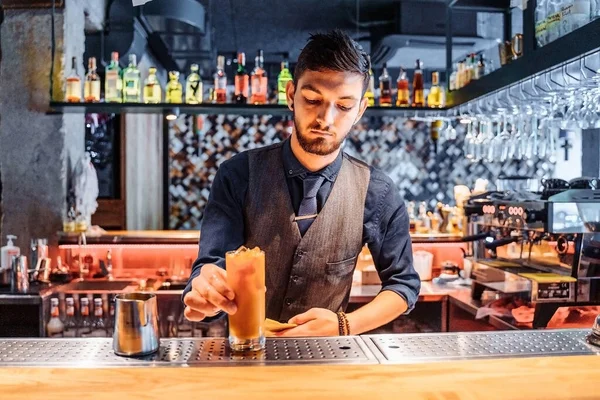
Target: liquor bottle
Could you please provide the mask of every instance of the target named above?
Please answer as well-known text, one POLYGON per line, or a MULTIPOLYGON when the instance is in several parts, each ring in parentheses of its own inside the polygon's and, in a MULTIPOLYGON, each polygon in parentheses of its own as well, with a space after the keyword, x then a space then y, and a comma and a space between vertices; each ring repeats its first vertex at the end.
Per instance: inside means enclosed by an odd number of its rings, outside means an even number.
POLYGON ((75 314, 74 299, 71 297, 67 297, 65 300, 66 304, 65 311, 66 318, 64 324, 64 337, 77 337, 78 334, 77 329, 77 322, 75 318, 75 314))
POLYGON ((374 79, 374 75, 371 67, 370 56, 368 56, 370 69, 369 67, 369 81, 367 89, 364 96, 365 97, 367 98, 368 106, 374 106, 375 104, 375 92, 374 79))
POLYGON ((416 61, 416 66, 413 77, 413 96, 412 107, 424 107, 424 87, 422 71, 422 66, 421 62, 418 58, 416 61))
POLYGON ((478 78, 479 78, 483 77, 486 73, 486 67, 485 62, 483 56, 483 54, 480 54, 479 60, 477 64, 477 74, 478 78))
POLYGON ((226 74, 224 70, 225 64, 225 60, 224 56, 217 56, 217 70, 214 76, 214 95, 216 103, 223 104, 227 102, 227 78, 226 74))
POLYGON ((392 100, 391 79, 387 70, 387 65, 385 62, 383 65, 383 70, 381 75, 379 78, 379 85, 380 91, 379 106, 392 106, 392 100))
POLYGON ((166 94, 165 99, 166 103, 182 103, 183 99, 183 90, 182 85, 179 81, 179 71, 169 71, 169 81, 166 86, 166 94))
POLYGON ((237 70, 234 81, 234 103, 242 104, 246 104, 248 102, 249 82, 249 77, 246 71, 245 64, 245 52, 239 52, 237 56, 237 61, 238 63, 237 70))
POLYGON ((251 104, 266 104, 267 100, 267 85, 268 81, 266 73, 264 69, 264 63, 263 50, 259 50, 255 59, 255 67, 252 73, 251 80, 251 104))
POLYGON ((436 71, 432 73, 432 85, 429 91, 427 102, 429 107, 434 108, 438 108, 442 107, 442 92, 439 86, 439 73, 436 71))
POLYGON ((109 306, 107 325, 107 332, 109 337, 113 336, 115 320, 115 299, 114 295, 109 295, 108 300, 109 306))
POLYGON ((141 81, 140 72, 137 67, 136 54, 129 54, 129 64, 123 72, 123 101, 128 102, 139 103, 141 100, 141 81))
POLYGON ((403 68, 400 68, 400 72, 397 81, 397 90, 398 92, 397 97, 396 106, 401 107, 409 107, 410 103, 409 86, 407 75, 403 68))
POLYGON ((548 0, 547 9, 546 28, 547 36, 546 34, 547 44, 559 38, 561 33, 561 12, 563 0, 548 0))
POLYGON ((458 64, 454 62, 453 66, 453 70, 450 76, 449 81, 449 90, 451 91, 456 90, 459 88, 457 84, 458 74, 458 64))
POLYGON ((289 69, 289 63, 286 58, 281 64, 281 70, 278 76, 278 104, 283 105, 287 105, 287 100, 286 89, 288 82, 292 81, 293 79, 292 75, 289 69))
POLYGON ((190 73, 186 80, 186 88, 185 97, 186 103, 191 104, 199 104, 203 102, 203 83, 201 78, 199 74, 199 66, 196 64, 192 64, 190 68, 190 73))
POLYGON ((457 83, 457 89, 459 89, 465 86, 465 68, 464 63, 465 62, 461 61, 458 64, 457 83))
POLYGON ((144 103, 149 104, 156 104, 162 102, 162 89, 159 81, 156 75, 157 68, 151 66, 148 71, 148 76, 144 82, 144 103))
POLYGON ((92 322, 92 328, 91 336, 98 337, 107 337, 107 330, 106 325, 104 320, 103 303, 101 298, 94 298, 94 316, 92 322))
POLYGON ((105 73, 105 102, 114 102, 118 103, 122 102, 122 82, 121 69, 119 65, 119 56, 118 52, 111 52, 111 63, 107 67, 105 73))
POLYGON ((80 317, 81 317, 78 330, 81 337, 88 337, 91 335, 92 327, 92 323, 90 318, 90 314, 89 299, 86 297, 82 297, 80 300, 80 317))
POLYGON ((536 8, 534 12, 535 16, 535 35, 537 46, 540 47, 544 46, 547 42, 547 0, 537 0, 536 8))
POLYGON ((471 54, 470 59, 471 68, 472 72, 471 73, 471 80, 478 80, 480 77, 478 67, 478 63, 476 59, 476 55, 475 54, 471 54))
POLYGON ((465 57, 464 70, 464 78, 463 85, 467 85, 471 82, 472 78, 472 75, 473 71, 470 56, 465 57))
POLYGON ((77 73, 77 66, 76 57, 72 58, 71 74, 67 77, 66 82, 66 98, 67 102, 81 102, 82 91, 81 84, 81 80, 77 73))
POLYGON ((46 328, 48 337, 64 337, 64 325, 60 318, 59 303, 59 298, 51 298, 51 317, 47 324, 46 328))
POLYGON ((101 83, 100 78, 97 73, 96 58, 94 57, 90 57, 88 63, 88 72, 85 77, 84 90, 84 102, 100 102, 101 83))

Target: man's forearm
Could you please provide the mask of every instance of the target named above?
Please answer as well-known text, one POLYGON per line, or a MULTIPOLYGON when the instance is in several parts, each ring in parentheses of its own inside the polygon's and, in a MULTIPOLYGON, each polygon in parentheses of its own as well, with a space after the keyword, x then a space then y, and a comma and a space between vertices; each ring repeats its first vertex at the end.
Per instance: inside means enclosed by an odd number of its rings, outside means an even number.
POLYGON ((352 335, 359 334, 375 329, 393 320, 405 312, 408 308, 407 302, 399 295, 391 291, 387 290, 381 292, 369 303, 355 311, 347 315, 350 326, 350 332, 352 335))

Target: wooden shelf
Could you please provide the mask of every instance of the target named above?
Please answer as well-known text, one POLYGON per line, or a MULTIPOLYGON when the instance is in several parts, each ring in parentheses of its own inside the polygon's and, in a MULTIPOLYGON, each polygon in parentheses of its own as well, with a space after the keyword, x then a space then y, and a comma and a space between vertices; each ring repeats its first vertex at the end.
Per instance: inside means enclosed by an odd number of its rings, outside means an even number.
POLYGON ((508 86, 569 61, 590 52, 600 48, 600 19, 597 19, 578 29, 546 45, 531 52, 479 79, 471 82, 466 86, 458 90, 450 92, 448 96, 448 104, 455 106, 468 102, 479 97, 508 86))
MULTIPOLYGON (((164 114, 173 113, 176 108, 180 114, 227 114, 250 115, 292 115, 286 105, 270 105, 220 104, 205 103, 196 105, 188 104, 170 104, 166 103, 154 104, 132 103, 73 103, 51 102, 49 113, 105 113, 114 114, 125 113, 164 114)), ((422 116, 443 114, 446 109, 435 109, 423 107, 410 107, 406 108, 373 106, 367 109, 365 116, 422 116)))

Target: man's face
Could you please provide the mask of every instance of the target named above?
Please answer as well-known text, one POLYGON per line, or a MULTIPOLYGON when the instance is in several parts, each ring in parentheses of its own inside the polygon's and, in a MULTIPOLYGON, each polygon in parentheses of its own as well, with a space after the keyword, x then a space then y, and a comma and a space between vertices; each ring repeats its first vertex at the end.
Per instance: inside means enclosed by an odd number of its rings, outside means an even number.
POLYGON ((297 83, 297 87, 290 83, 287 88, 288 104, 293 103, 295 133, 302 149, 308 153, 325 156, 337 151, 355 122, 359 120, 367 105, 367 101, 363 97, 363 76, 357 73, 330 71, 332 70, 316 71, 306 70, 302 75, 297 83))

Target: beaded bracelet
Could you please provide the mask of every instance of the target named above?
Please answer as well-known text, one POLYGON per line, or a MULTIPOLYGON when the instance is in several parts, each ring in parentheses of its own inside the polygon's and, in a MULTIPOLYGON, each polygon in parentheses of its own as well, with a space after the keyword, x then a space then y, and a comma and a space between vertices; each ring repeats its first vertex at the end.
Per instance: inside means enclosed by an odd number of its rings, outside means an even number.
POLYGON ((346 314, 341 311, 337 313, 338 320, 339 334, 341 336, 345 336, 350 335, 350 331, 349 324, 346 314))

